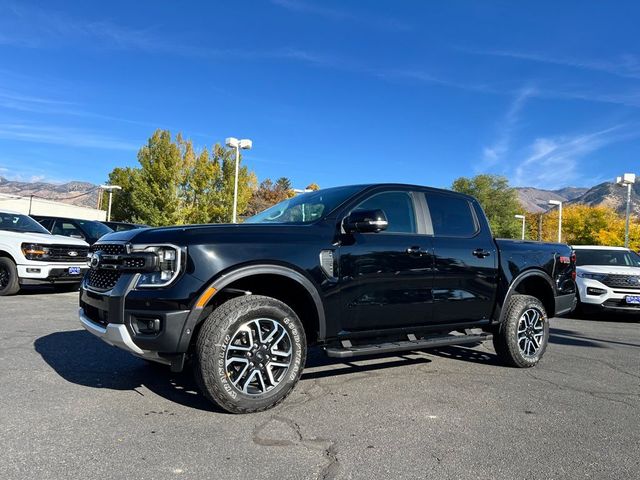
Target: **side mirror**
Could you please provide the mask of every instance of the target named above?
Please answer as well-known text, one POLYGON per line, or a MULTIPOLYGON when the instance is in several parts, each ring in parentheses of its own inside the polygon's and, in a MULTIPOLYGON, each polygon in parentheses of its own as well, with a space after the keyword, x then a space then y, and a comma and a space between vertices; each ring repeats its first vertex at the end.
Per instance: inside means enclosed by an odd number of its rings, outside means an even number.
POLYGON ((358 210, 354 211, 344 219, 343 224, 345 231, 348 233, 358 232, 363 233, 376 233, 386 229, 388 226, 388 220, 383 210, 378 209, 374 210, 358 210))

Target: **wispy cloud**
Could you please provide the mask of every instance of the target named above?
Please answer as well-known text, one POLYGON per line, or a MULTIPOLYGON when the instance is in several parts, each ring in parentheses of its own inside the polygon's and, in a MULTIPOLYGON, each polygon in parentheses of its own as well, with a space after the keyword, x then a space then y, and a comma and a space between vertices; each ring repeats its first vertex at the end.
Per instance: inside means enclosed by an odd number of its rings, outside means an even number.
POLYGON ((536 138, 524 151, 525 158, 518 163, 513 173, 513 181, 515 185, 540 187, 549 189, 558 188, 583 180, 585 169, 579 170, 579 162, 586 156, 611 144, 633 139, 640 136, 637 126, 623 125, 617 125, 599 131, 567 136, 545 137, 536 138))
POLYGON ((536 94, 536 89, 530 86, 522 89, 512 100, 501 122, 496 140, 490 145, 483 148, 483 160, 481 164, 480 170, 492 167, 501 161, 508 154, 511 144, 511 139, 519 121, 521 112, 528 99, 536 94))
POLYGON ((273 4, 294 12, 322 17, 332 21, 347 22, 355 23, 382 30, 397 31, 408 31, 412 28, 409 24, 390 17, 385 17, 374 15, 365 11, 360 11, 356 12, 343 9, 332 8, 321 4, 303 0, 270 0, 273 4))
POLYGON ((468 53, 479 55, 510 58, 514 59, 581 69, 601 72, 625 78, 640 78, 640 57, 633 54, 621 54, 610 59, 593 59, 575 58, 564 56, 557 56, 532 52, 524 52, 512 50, 501 50, 461 49, 468 53))
POLYGON ((61 145, 74 147, 108 149, 109 150, 117 150, 136 151, 139 147, 119 139, 107 136, 90 131, 63 127, 43 125, 37 125, 22 123, 0 123, 0 138, 10 140, 37 143, 61 145))
POLYGON ((182 46, 169 41, 154 32, 154 28, 150 27, 138 29, 124 27, 105 20, 93 21, 85 19, 79 19, 53 10, 36 7, 13 2, 1 2, 0 7, 0 44, 31 48, 50 48, 62 44, 73 43, 77 45, 79 40, 84 41, 83 45, 96 45, 116 49, 127 49, 171 53, 179 53, 182 46))

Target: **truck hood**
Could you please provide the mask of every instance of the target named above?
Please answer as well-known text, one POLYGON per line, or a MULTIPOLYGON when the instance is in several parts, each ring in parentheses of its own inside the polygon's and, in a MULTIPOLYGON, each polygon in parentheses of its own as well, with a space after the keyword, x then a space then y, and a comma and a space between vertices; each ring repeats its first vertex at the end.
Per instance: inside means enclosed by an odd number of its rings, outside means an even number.
POLYGON ((83 240, 70 237, 45 233, 35 233, 31 232, 27 233, 4 230, 0 230, 0 239, 6 239, 16 243, 35 243, 45 245, 61 244, 88 247, 89 245, 83 240))
POLYGON ((629 275, 640 275, 640 267, 619 266, 586 265, 575 268, 578 273, 595 273, 606 274, 629 275))
POLYGON ((303 235, 317 233, 318 224, 207 224, 135 229, 133 230, 109 233, 100 238, 99 242, 127 242, 139 244, 168 243, 179 245, 187 245, 204 241, 214 241, 218 238, 227 237, 245 238, 252 237, 258 241, 266 235, 280 235, 281 240, 286 239, 290 234, 303 235))

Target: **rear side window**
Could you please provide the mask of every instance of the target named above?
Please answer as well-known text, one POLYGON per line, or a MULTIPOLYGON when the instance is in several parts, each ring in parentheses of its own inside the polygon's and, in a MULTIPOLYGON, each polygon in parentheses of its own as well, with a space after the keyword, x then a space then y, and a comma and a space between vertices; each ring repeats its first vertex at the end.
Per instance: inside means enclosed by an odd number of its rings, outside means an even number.
POLYGON ((387 218, 389 224, 387 229, 379 233, 416 233, 416 224, 415 215, 412 198, 407 192, 385 192, 373 196, 361 203, 355 210, 371 210, 378 209, 383 210, 387 218))
POLYGON ((471 203, 467 200, 456 196, 433 193, 427 193, 426 198, 435 236, 444 236, 467 237, 473 236, 478 230, 477 222, 473 213, 471 203))

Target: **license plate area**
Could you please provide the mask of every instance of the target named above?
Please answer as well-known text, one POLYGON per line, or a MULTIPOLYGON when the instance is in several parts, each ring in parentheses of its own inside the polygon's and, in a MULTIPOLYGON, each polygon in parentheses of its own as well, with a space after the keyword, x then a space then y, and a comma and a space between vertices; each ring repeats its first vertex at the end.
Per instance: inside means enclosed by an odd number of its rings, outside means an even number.
POLYGON ((80 275, 81 271, 81 268, 79 267, 69 267, 68 270, 68 274, 71 275, 80 275))
POLYGON ((640 305, 640 295, 629 295, 625 296, 625 303, 629 304, 640 305))

